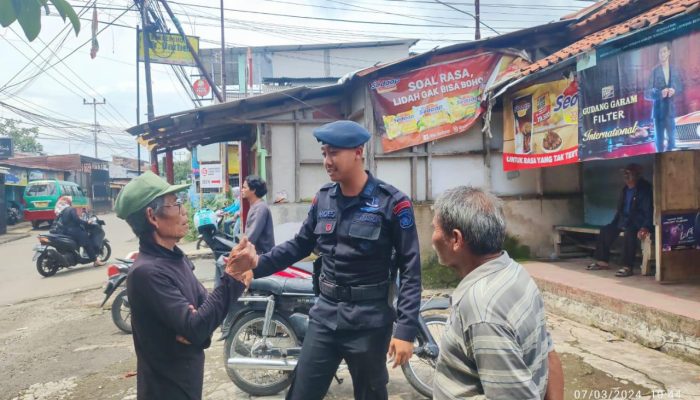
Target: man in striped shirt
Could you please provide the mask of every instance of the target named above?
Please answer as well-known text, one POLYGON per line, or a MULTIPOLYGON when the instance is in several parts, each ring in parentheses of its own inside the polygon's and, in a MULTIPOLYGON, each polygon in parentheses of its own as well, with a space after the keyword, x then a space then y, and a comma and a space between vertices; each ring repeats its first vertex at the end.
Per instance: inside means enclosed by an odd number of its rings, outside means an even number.
POLYGON ((436 201, 434 212, 432 242, 440 263, 454 269, 462 279, 452 296, 452 309, 447 328, 443 336, 434 381, 434 398, 439 400, 472 398, 534 400, 563 400, 563 373, 560 360, 554 349, 546 325, 543 299, 536 285, 526 270, 502 249, 506 230, 500 199, 479 189, 468 187, 459 187, 447 191, 436 201))

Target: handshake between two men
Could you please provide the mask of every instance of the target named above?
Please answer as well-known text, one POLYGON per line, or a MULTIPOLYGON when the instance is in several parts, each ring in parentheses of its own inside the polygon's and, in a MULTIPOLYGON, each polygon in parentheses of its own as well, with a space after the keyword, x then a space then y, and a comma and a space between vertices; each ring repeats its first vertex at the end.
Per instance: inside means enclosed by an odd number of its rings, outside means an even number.
POLYGON ((225 268, 225 272, 235 279, 241 282, 248 288, 253 279, 253 269, 257 266, 258 258, 255 247, 246 237, 243 237, 241 241, 231 250, 225 268))

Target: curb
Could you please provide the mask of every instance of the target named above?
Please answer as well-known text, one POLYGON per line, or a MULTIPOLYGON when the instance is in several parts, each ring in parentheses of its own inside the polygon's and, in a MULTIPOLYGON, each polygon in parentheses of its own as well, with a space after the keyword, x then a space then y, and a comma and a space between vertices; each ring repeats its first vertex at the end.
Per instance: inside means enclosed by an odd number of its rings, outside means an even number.
POLYGON ((7 233, 4 235, 0 236, 0 245, 8 243, 22 239, 23 239, 28 237, 32 235, 28 233, 7 233))

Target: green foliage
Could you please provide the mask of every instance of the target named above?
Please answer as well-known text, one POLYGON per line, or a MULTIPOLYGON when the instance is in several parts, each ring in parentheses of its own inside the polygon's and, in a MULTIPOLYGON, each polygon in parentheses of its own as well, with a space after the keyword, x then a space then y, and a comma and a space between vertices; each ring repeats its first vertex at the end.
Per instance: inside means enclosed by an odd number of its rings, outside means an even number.
MULTIPOLYGON (((453 270, 438 263, 436 254, 431 253, 422 266, 422 279, 423 287, 427 289, 434 289, 451 288, 456 287, 461 280, 453 270)), ((519 262, 528 260, 531 256, 530 248, 520 243, 515 237, 507 236, 504 242, 504 250, 508 252, 509 256, 519 262)))
MULTIPOLYGON (((174 182, 175 184, 186 183, 192 183, 191 174, 191 163, 188 159, 184 161, 177 161, 173 162, 174 182)), ((159 162, 159 171, 161 176, 165 177, 165 162, 162 158, 159 162)))
MULTIPOLYGON (((199 234, 195 225, 194 224, 194 215, 197 210, 188 200, 185 205, 190 223, 188 232, 183 241, 188 242, 196 240, 199 234)), ((219 194, 212 198, 205 198, 203 206, 204 208, 208 208, 214 211, 228 206, 231 202, 226 195, 219 194)))
POLYGON ((427 261, 423 263, 421 275, 423 288, 428 289, 434 289, 451 288, 456 287, 460 280, 459 276, 450 268, 439 264, 437 257, 434 253, 428 257, 427 261))
POLYGON ((41 29, 41 10, 43 6, 48 16, 49 11, 48 4, 50 1, 58 12, 64 22, 68 18, 77 37, 80 30, 80 21, 78 16, 69 3, 65 0, 0 0, 0 26, 7 27, 15 21, 19 23, 29 41, 33 41, 38 35, 41 29))
POLYGON ((36 127, 30 128, 23 128, 18 126, 20 121, 11 119, 0 119, 0 136, 10 136, 13 140, 13 146, 15 151, 34 153, 40 153, 43 151, 43 147, 37 139, 40 130, 36 127))
POLYGON ((525 261, 531 258, 531 251, 529 247, 524 245, 520 244, 519 240, 514 237, 507 235, 503 246, 505 251, 507 251, 510 257, 519 262, 525 261))

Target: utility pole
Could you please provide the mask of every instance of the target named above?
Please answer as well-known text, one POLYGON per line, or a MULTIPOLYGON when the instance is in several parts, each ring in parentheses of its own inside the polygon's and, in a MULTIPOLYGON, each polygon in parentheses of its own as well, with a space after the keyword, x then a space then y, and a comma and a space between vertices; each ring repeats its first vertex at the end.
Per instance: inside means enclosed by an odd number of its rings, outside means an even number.
POLYGON ((479 0, 475 0, 475 40, 480 40, 481 36, 480 29, 480 2, 479 0))
POLYGON ((221 16, 221 71, 221 82, 223 102, 226 102, 226 73, 225 50, 225 41, 224 18, 224 0, 220 0, 221 16))
MULTIPOLYGON (((136 47, 136 121, 137 125, 140 125, 140 64, 139 60, 140 40, 140 35, 141 31, 139 26, 137 24, 136 37, 137 44, 136 47)), ((137 176, 141 176, 141 146, 138 140, 136 141, 137 147, 137 176)))
POLYGON ((166 0, 160 0, 163 7, 173 22, 178 32, 183 39, 197 66, 201 73, 210 85, 214 94, 219 102, 223 104, 224 99, 219 89, 215 84, 211 76, 204 66, 198 54, 194 49, 188 39, 178 19, 173 12, 166 0))
POLYGON ((144 57, 145 74, 147 98, 147 116, 149 123, 154 117, 153 98, 152 94, 150 60, 150 37, 151 29, 148 20, 147 6, 148 0, 142 0, 141 14, 143 27, 144 57))
POLYGON ((85 105, 89 105, 93 106, 94 116, 94 130, 93 134, 94 142, 94 157, 98 159, 98 149, 97 136, 98 126, 97 122, 96 111, 97 105, 102 105, 106 104, 106 99, 104 99, 104 97, 102 102, 98 102, 93 98, 93 102, 87 102, 84 98, 83 100, 83 104, 85 105))
MULTIPOLYGON (((150 39, 151 27, 148 21, 148 0, 141 0, 141 13, 143 30, 144 54, 144 63, 147 99, 147 118, 149 122, 155 118, 154 112, 150 63, 150 39)), ((159 173, 158 168, 158 163, 157 152, 155 149, 151 151, 150 159, 152 171, 157 174, 159 173)))

